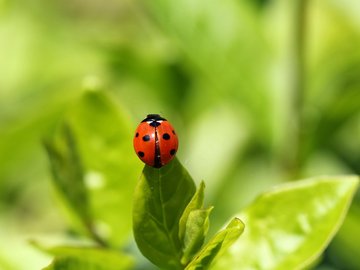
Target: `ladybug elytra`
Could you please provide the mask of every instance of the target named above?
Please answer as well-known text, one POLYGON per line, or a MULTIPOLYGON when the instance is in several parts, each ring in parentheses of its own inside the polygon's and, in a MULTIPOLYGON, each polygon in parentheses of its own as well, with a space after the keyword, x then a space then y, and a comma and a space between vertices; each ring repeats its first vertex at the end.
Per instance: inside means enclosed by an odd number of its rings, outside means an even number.
POLYGON ((135 131, 135 135, 133 141, 135 151, 139 158, 146 164, 153 167, 158 168, 163 166, 173 159, 177 151, 178 147, 178 138, 172 126, 168 121, 157 114, 149 114, 139 125, 135 131))

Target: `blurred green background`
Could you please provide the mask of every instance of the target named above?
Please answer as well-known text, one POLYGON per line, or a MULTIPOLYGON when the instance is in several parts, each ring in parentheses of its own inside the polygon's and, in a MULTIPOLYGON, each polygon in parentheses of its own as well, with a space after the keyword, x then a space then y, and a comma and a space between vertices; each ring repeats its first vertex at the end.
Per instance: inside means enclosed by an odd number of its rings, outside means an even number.
MULTIPOLYGON (((41 142, 43 137, 57 126, 86 90, 103 89, 120 111, 126 124, 126 132, 132 133, 138 123, 149 113, 159 113, 173 123, 180 137, 179 159, 198 183, 204 178, 207 186, 207 202, 216 206, 211 219, 213 231, 217 230, 231 215, 253 200, 256 195, 277 183, 323 174, 360 174, 360 2, 356 0, 301 1, 275 0, 226 0, 222 1, 188 0, 171 1, 167 0, 138 1, 130 0, 62 0, 0 0, 0 269, 39 269, 50 263, 51 257, 38 251, 28 243, 29 239, 71 238, 74 230, 53 187, 46 153, 41 142)), ((343 227, 318 265, 317 269, 360 269, 360 238, 360 207, 360 194, 355 200, 343 227)), ((132 188, 143 167, 133 152, 130 139, 122 154, 127 161, 118 160, 120 170, 132 163, 132 172, 126 180, 132 188)), ((87 133, 77 132, 77 140, 86 139, 87 133)), ((96 108, 88 117, 89 124, 97 113, 96 108)), ((132 246, 130 230, 125 244, 132 246)), ((116 174, 116 166, 111 166, 112 173, 116 174)), ((109 127, 117 122, 108 121, 109 127)))

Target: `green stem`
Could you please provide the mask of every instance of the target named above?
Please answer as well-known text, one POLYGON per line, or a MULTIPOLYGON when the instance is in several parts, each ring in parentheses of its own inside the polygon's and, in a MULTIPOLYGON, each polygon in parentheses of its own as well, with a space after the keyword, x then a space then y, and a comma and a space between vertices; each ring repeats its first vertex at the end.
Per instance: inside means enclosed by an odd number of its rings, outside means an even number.
POLYGON ((90 222, 86 222, 86 227, 92 239, 100 246, 104 248, 108 248, 109 247, 109 243, 108 243, 102 238, 100 236, 96 231, 92 223, 90 222))
POLYGON ((304 121, 303 117, 304 97, 306 80, 305 69, 306 47, 306 28, 307 14, 308 0, 296 0, 295 5, 293 40, 294 40, 293 63, 293 83, 291 97, 291 105, 289 117, 289 132, 285 147, 285 171, 288 173, 289 177, 298 177, 300 173, 300 169, 302 164, 302 156, 301 152, 302 138, 302 133, 304 121))

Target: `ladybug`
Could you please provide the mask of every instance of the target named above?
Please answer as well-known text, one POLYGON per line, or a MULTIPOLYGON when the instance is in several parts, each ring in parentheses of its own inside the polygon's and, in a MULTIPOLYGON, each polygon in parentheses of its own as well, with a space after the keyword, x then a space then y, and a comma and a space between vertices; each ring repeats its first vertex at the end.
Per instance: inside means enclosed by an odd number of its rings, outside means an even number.
POLYGON ((135 131, 135 135, 133 141, 135 151, 138 156, 144 163, 148 165, 156 168, 160 168, 169 162, 173 159, 177 151, 178 147, 178 138, 171 124, 167 120, 163 118, 158 114, 149 114, 139 125, 135 131))

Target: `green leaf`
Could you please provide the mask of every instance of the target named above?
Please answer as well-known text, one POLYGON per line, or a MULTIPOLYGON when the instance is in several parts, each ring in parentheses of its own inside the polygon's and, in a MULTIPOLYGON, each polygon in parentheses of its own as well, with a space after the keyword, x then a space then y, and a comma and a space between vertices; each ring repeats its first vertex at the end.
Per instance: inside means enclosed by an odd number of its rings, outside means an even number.
POLYGON ((212 212, 213 207, 209 207, 208 209, 198 209, 191 211, 188 216, 184 240, 183 256, 181 261, 185 266, 199 250, 203 244, 207 233, 209 228, 209 217, 211 210, 212 212))
POLYGON ((187 221, 189 215, 191 211, 195 210, 200 209, 203 207, 204 195, 205 184, 202 180, 198 189, 189 203, 186 207, 180 219, 179 226, 179 237, 182 242, 183 242, 185 233, 187 221))
POLYGON ((183 269, 180 262, 182 255, 182 244, 178 236, 179 230, 179 220, 185 208, 195 193, 195 184, 190 176, 176 158, 167 165, 159 169, 148 166, 144 167, 143 173, 137 187, 134 195, 133 218, 133 227, 135 239, 138 246, 143 255, 159 267, 167 269, 183 269))
POLYGON ((47 267, 43 270, 121 270, 132 269, 133 265, 133 261, 131 257, 116 251, 91 247, 71 247, 67 246, 49 247, 44 247, 36 243, 33 244, 38 247, 38 248, 48 253, 56 256, 53 262, 47 267))
POLYGON ((142 164, 135 155, 132 145, 132 141, 134 129, 127 114, 102 91, 87 91, 82 95, 80 99, 71 106, 71 110, 68 112, 67 119, 73 130, 78 142, 78 148, 83 162, 85 182, 89 198, 95 233, 112 244, 118 246, 123 244, 127 240, 132 227, 132 197, 142 164))
POLYGON ((344 176, 342 177, 321 177, 285 184, 273 190, 262 195, 238 216, 247 224, 247 228, 241 240, 236 242, 219 260, 213 269, 287 269, 303 269, 312 264, 319 256, 331 240, 341 225, 350 205, 353 196, 359 182, 356 176, 344 176))
POLYGON ((201 250, 198 254, 189 264, 186 268, 186 270, 195 270, 208 269, 211 264, 215 258, 219 256, 229 248, 238 238, 243 232, 245 227, 243 222, 239 218, 234 218, 225 229, 216 234, 201 250))
POLYGON ((89 206, 89 202, 86 189, 84 182, 84 174, 74 137, 68 125, 63 125, 57 137, 53 139, 46 139, 44 143, 50 162, 52 172, 55 185, 69 203, 70 205, 85 224, 87 224, 91 221, 89 206))

